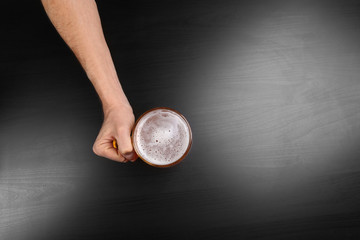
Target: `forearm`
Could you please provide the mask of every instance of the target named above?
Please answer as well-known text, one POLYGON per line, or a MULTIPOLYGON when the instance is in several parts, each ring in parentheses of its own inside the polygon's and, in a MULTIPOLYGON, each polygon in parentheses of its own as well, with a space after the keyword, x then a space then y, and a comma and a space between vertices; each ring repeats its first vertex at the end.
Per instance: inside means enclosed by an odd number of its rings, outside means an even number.
POLYGON ((45 10, 51 21, 61 36, 74 53, 84 69, 88 77, 94 86, 103 104, 104 110, 117 105, 129 105, 128 101, 123 91, 118 78, 116 72, 110 53, 103 34, 101 23, 96 4, 94 0, 42 0, 45 10))

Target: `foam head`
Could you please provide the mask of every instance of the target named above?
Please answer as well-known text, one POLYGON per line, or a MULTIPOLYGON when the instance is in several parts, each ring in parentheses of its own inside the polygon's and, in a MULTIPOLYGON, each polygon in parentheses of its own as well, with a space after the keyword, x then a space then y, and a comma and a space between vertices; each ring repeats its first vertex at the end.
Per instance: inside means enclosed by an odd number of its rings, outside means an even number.
POLYGON ((180 114, 173 110, 166 108, 157 108, 146 112, 137 122, 133 134, 133 142, 134 148, 140 158, 149 164, 162 167, 171 165, 176 163, 183 159, 190 149, 192 139, 190 126, 185 118, 180 114))

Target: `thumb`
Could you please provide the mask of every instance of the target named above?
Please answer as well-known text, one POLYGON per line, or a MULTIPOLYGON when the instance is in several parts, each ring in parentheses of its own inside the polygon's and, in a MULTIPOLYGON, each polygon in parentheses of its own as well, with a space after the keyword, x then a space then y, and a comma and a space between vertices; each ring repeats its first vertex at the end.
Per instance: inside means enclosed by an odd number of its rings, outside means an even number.
POLYGON ((130 129, 126 129, 123 128, 119 129, 118 128, 116 139, 118 150, 119 155, 123 156, 126 159, 131 161, 135 161, 138 157, 133 148, 130 135, 130 129))

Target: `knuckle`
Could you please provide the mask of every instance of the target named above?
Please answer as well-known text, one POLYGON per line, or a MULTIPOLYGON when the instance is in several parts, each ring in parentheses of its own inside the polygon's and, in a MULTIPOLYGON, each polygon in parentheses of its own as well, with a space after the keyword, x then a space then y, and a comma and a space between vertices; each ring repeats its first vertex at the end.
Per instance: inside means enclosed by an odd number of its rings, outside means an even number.
POLYGON ((97 155, 98 155, 98 149, 96 145, 94 144, 92 148, 93 152, 97 155))
POLYGON ((95 154, 99 156, 102 156, 102 152, 100 147, 96 144, 94 144, 92 149, 95 154))
POLYGON ((127 135, 129 133, 129 129, 128 128, 124 126, 121 126, 117 128, 117 132, 119 135, 120 136, 127 135))
POLYGON ((133 148, 129 146, 125 146, 127 147, 123 147, 119 150, 122 155, 127 155, 132 154, 133 150, 133 148))

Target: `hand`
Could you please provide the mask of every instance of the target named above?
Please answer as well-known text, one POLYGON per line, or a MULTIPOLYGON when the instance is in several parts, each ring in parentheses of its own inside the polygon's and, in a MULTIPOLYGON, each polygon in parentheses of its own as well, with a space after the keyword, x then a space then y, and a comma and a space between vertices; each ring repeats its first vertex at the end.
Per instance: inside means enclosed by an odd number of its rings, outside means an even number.
POLYGON ((123 105, 104 109, 104 121, 97 137, 93 146, 94 153, 100 156, 116 161, 125 163, 129 161, 134 162, 138 157, 135 152, 133 148, 130 136, 132 128, 134 124, 135 118, 131 106, 126 104, 127 105, 123 105), (114 148, 113 144, 113 140, 116 140, 118 148, 114 148))

